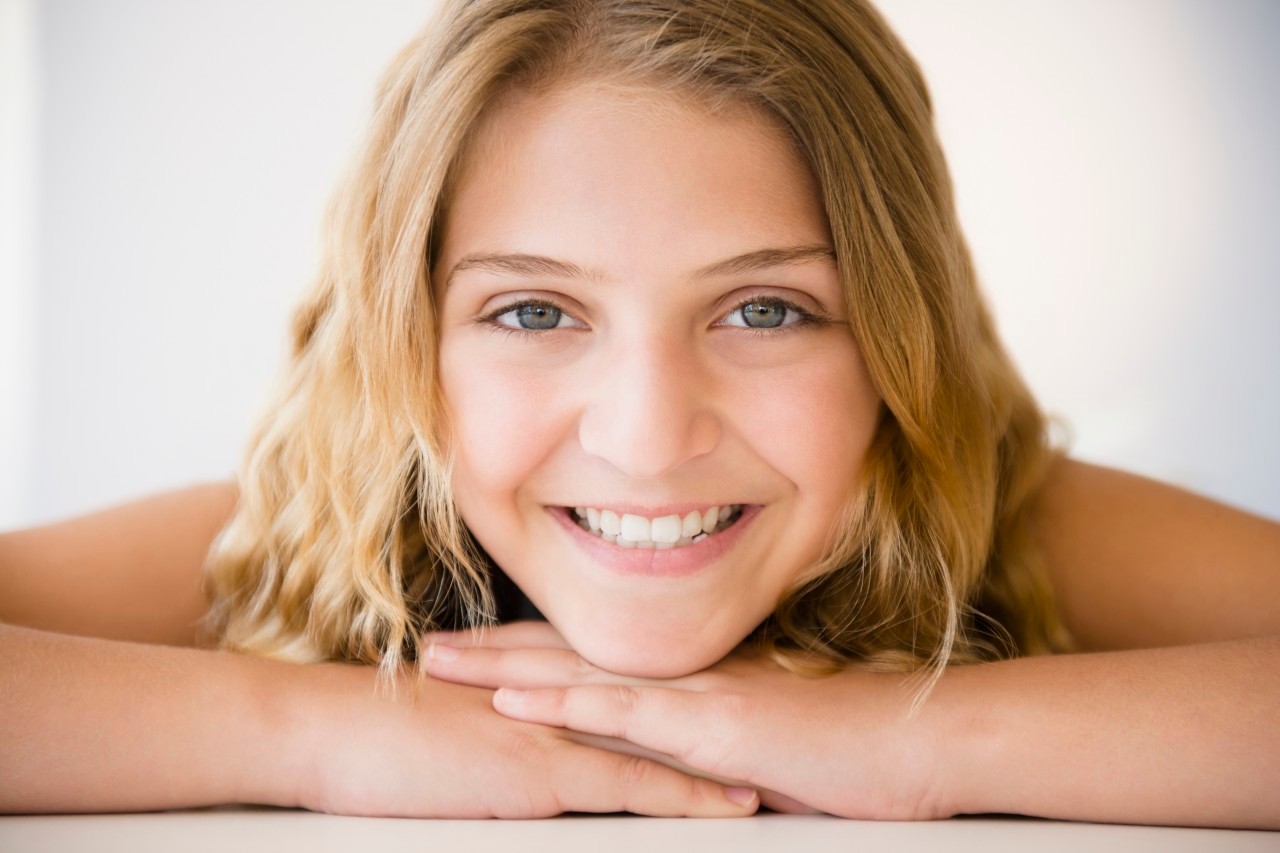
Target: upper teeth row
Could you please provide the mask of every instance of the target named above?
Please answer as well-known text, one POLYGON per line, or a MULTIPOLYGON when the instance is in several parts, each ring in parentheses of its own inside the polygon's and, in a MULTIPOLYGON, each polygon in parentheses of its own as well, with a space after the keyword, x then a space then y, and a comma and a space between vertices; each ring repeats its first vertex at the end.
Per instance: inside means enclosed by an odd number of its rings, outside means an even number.
POLYGON ((648 540, 655 542, 675 543, 686 537, 692 537, 701 533, 711 534, 719 521, 730 515, 739 505, 711 506, 703 511, 693 510, 684 516, 670 515, 652 519, 632 514, 619 515, 609 510, 602 510, 592 507, 575 507, 574 512, 577 517, 586 519, 592 531, 636 542, 648 540))

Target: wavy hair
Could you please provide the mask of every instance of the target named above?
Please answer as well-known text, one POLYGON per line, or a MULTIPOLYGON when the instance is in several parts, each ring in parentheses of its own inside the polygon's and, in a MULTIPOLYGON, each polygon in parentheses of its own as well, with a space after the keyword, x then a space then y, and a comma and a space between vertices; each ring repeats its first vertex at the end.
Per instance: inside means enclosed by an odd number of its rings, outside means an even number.
POLYGON ((834 524, 826 552, 781 598, 775 612, 744 641, 798 673, 817 675, 853 666, 939 675, 944 665, 1071 649, 1072 643, 1056 613, 1046 567, 1029 532, 1029 506, 1055 457, 1047 422, 999 342, 956 217, 951 182, 933 124, 931 99, 917 65, 871 4, 857 0, 451 0, 430 25, 401 51, 383 77, 364 151, 331 202, 320 276, 293 316, 292 354, 242 463, 238 509, 209 552, 205 585, 212 604, 205 625, 222 647, 293 661, 346 660, 377 664, 383 677, 420 658, 425 630, 494 625, 493 567, 460 518, 449 494, 453 459, 441 438, 449 423, 438 383, 436 329, 430 272, 454 177, 476 123, 501 94, 588 78, 650 84, 695 95, 708 105, 746 103, 767 109, 784 127, 820 186, 855 336, 884 406, 853 500, 834 524))

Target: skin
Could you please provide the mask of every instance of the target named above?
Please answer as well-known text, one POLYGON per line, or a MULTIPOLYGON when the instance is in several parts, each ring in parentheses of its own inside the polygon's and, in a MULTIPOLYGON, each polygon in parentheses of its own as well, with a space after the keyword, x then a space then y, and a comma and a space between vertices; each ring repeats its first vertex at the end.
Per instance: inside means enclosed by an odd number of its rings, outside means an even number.
POLYGON ((844 296, 835 262, 824 258, 753 272, 698 278, 695 270, 759 249, 832 245, 816 182, 780 128, 760 113, 741 106, 713 116, 703 106, 651 89, 578 82, 540 94, 519 93, 499 103, 485 119, 455 188, 433 277, 440 314, 440 378, 458 441, 454 491, 459 510, 478 540, 583 657, 616 673, 662 678, 698 671, 725 656, 770 613, 793 579, 820 557, 830 524, 848 499, 872 436, 880 403, 847 322, 844 296), (680 578, 623 575, 604 569, 577 547, 546 507, 706 505, 759 504, 764 508, 732 551, 704 571, 680 578), (475 268, 453 270, 460 260, 479 252, 547 255, 599 273, 600 280, 475 268), (802 315, 788 311, 777 329, 753 330, 739 304, 758 296, 780 297, 828 320, 815 325, 793 325, 802 315), (551 303, 562 312, 550 330, 505 335, 492 324, 522 328, 515 312, 484 320, 523 298, 551 303))

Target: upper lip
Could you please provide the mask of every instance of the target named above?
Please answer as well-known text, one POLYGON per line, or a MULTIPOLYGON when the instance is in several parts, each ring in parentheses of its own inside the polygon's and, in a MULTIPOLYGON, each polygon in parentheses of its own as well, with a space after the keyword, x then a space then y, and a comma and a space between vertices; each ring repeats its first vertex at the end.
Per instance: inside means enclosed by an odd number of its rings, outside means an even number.
POLYGON ((740 501, 720 502, 707 501, 703 502, 684 502, 653 505, 608 502, 596 503, 588 502, 562 505, 571 510, 578 507, 584 508, 591 507, 601 510, 611 511, 619 515, 628 514, 652 518, 658 518, 674 515, 683 516, 694 510, 703 511, 712 506, 724 507, 738 505, 745 507, 752 504, 740 501))

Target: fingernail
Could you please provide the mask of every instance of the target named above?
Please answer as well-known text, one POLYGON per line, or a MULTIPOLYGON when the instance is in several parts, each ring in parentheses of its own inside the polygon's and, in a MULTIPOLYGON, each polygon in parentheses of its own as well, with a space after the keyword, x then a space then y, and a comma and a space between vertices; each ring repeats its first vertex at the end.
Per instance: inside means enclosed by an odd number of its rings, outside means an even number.
POLYGON ((512 705, 520 704, 527 698, 527 691, 507 688, 500 688, 497 692, 497 698, 505 704, 512 705))
POLYGON ((457 659, 459 655, 459 651, 456 647, 440 644, 432 643, 428 646, 427 653, 429 659, 443 661, 452 661, 457 659))
POLYGON ((756 794, 755 789, 740 787, 729 787, 725 789, 726 796, 735 803, 744 806, 749 805, 753 800, 756 794))

